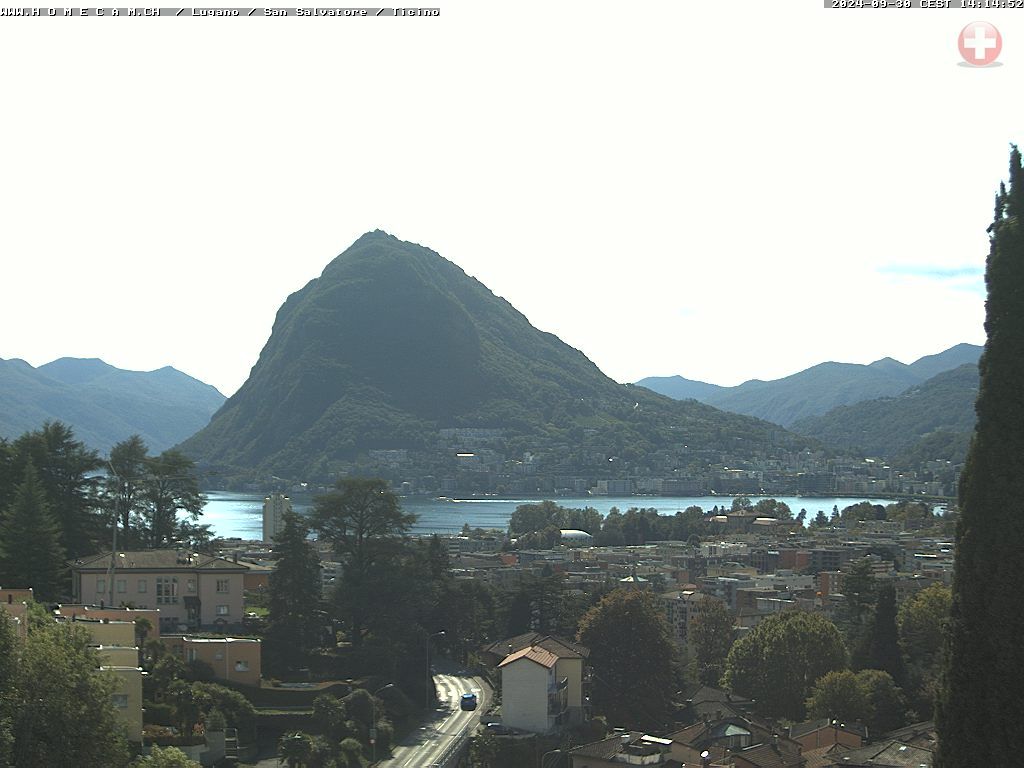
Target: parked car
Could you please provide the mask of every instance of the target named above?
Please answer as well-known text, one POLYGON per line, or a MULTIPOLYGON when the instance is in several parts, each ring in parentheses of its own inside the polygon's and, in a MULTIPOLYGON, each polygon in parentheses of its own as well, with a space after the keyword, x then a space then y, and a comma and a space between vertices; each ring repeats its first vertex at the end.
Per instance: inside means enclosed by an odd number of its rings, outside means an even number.
POLYGON ((460 707, 463 710, 476 710, 478 703, 477 694, 469 692, 470 693, 465 693, 461 696, 460 707))
POLYGON ((505 726, 500 723, 489 723, 486 727, 486 732, 492 735, 501 736, 512 735, 516 732, 512 728, 505 726))

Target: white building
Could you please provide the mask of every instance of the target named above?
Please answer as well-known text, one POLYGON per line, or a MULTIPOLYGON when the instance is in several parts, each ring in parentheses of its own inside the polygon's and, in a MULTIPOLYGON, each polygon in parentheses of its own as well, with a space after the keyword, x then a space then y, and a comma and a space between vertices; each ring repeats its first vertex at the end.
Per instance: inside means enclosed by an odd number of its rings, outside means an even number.
POLYGON ((289 497, 280 493, 274 493, 264 498, 262 525, 262 540, 269 543, 284 527, 283 516, 286 512, 292 512, 292 505, 289 497))
POLYGON ((551 638, 546 638, 511 653, 498 665, 501 675, 502 705, 502 725, 540 734, 549 733, 567 725, 581 722, 583 718, 582 683, 583 657, 569 646, 551 638))

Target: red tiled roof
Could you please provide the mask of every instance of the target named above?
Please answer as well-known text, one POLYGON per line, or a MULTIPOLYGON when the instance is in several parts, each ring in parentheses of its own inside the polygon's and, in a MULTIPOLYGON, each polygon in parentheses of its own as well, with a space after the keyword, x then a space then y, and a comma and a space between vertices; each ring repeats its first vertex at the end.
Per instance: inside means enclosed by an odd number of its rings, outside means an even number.
POLYGON ((507 656, 498 666, 503 667, 521 659, 532 661, 546 668, 551 669, 556 665, 559 657, 555 654, 543 648, 536 646, 529 646, 507 656))

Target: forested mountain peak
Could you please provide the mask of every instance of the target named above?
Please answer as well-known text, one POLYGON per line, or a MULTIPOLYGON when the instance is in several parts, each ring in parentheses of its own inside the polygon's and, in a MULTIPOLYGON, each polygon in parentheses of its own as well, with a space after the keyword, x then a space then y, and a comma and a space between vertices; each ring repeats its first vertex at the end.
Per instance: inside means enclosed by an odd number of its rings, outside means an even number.
POLYGON ((436 252, 378 230, 363 235, 325 267, 321 275, 287 298, 277 314, 271 335, 246 382, 215 416, 208 427, 183 444, 183 449, 203 462, 262 469, 289 476, 327 474, 371 449, 401 448, 429 452, 437 445, 439 430, 457 428, 500 430, 505 440, 501 450, 539 449, 591 438, 603 441, 606 450, 627 445, 641 453, 669 446, 677 439, 719 429, 737 440, 748 430, 750 446, 768 439, 774 427, 724 414, 696 403, 678 404, 649 392, 614 382, 581 352, 537 328, 505 300, 436 252))

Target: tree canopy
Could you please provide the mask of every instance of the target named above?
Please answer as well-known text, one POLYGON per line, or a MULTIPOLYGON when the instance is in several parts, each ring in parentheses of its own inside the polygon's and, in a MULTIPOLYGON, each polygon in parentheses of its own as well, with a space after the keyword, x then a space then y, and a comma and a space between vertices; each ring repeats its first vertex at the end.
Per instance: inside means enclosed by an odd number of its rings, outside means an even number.
POLYGON ((829 672, 845 669, 847 664, 847 652, 840 634, 834 624, 820 615, 799 611, 771 615, 733 644, 726 661, 726 669, 723 684, 738 695, 757 700, 760 711, 769 716, 803 720, 805 703, 815 681, 829 672))
POLYGON ((707 597, 702 603, 700 610, 693 623, 692 636, 689 640, 694 650, 698 667, 698 676, 701 682, 706 685, 716 686, 724 671, 726 659, 733 643, 735 619, 723 601, 707 597))
POLYGON ((49 623, 33 628, 15 662, 13 692, 9 694, 14 703, 12 723, 14 764, 18 766, 80 766, 84 768, 119 768, 128 762, 127 746, 121 724, 116 719, 110 696, 115 689, 115 677, 102 670, 95 650, 89 647, 89 637, 83 629, 72 624, 49 623))
POLYGON ((674 648, 668 624, 656 598, 650 592, 615 590, 603 598, 600 603, 585 614, 580 623, 578 640, 591 650, 589 658, 595 679, 593 697, 595 709, 606 715, 609 723, 624 727, 661 728, 667 720, 672 698, 676 688, 673 666, 674 648))
POLYGON ((807 716, 819 718, 826 717, 850 723, 856 722, 867 726, 869 735, 874 737, 881 733, 901 727, 906 724, 906 700, 893 679, 888 673, 877 670, 863 670, 857 673, 847 670, 829 672, 816 682, 806 703, 807 716))
POLYGON ((397 497, 382 479, 344 478, 337 482, 335 491, 316 498, 312 518, 312 526, 332 547, 343 563, 342 583, 337 592, 349 619, 351 642, 357 647, 361 645, 366 618, 372 608, 370 587, 375 576, 382 576, 379 567, 388 556, 393 556, 398 552, 402 539, 417 518, 403 511, 397 497))

